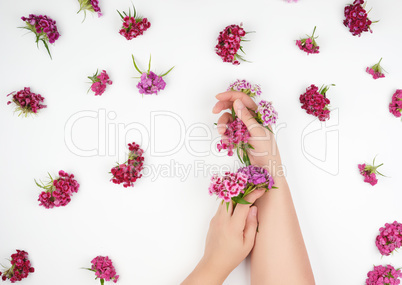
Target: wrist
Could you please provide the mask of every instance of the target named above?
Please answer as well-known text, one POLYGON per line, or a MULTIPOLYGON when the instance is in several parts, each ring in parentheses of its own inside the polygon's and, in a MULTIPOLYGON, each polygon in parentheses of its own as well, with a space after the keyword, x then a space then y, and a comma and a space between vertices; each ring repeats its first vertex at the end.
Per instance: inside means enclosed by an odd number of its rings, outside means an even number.
POLYGON ((230 272, 227 273, 222 269, 206 258, 204 256, 193 271, 188 277, 181 285, 206 285, 204 284, 213 285, 222 285, 224 281, 230 272))

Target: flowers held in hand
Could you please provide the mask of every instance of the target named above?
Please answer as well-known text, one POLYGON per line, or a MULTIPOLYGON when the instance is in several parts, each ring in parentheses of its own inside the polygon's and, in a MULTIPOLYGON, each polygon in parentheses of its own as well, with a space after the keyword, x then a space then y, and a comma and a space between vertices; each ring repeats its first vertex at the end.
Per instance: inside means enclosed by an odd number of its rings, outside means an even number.
POLYGON ((71 197, 73 193, 77 193, 79 189, 79 183, 74 178, 73 174, 70 175, 62 170, 59 170, 59 177, 55 179, 49 174, 50 181, 46 184, 42 183, 40 184, 35 180, 36 185, 45 190, 40 193, 38 201, 40 202, 40 206, 50 209, 54 207, 66 206, 71 201, 71 197))
MULTIPOLYGON (((84 14, 86 18, 86 11, 95 12, 97 12, 99 18, 100 17, 102 16, 101 10, 99 6, 99 1, 97 0, 78 0, 80 7, 79 11, 77 13, 84 11, 84 14)), ((85 20, 85 18, 83 19, 85 20)))
POLYGON ((378 174, 382 176, 385 176, 379 172, 378 171, 377 169, 381 166, 384 164, 382 164, 375 166, 375 159, 374 157, 373 164, 374 165, 364 164, 358 164, 358 166, 360 173, 364 178, 364 182, 371 184, 372 186, 376 185, 378 181, 376 177, 376 174, 378 174))
POLYGON ((2 273, 0 270, 0 275, 3 281, 7 280, 8 279, 13 283, 14 283, 28 277, 29 273, 33 273, 35 271, 31 264, 30 260, 28 258, 28 254, 26 251, 20 250, 16 250, 16 253, 12 254, 11 257, 11 267, 7 269, 5 269, 2 273))
POLYGON ((374 266, 373 270, 367 273, 366 285, 396 285, 400 284, 400 282, 399 278, 402 277, 402 274, 400 269, 395 269, 392 265, 388 265, 384 266, 380 265, 378 266, 374 266))
POLYGON ((228 204, 232 200, 234 204, 238 203, 243 204, 250 204, 242 197, 244 197, 256 189, 263 188, 267 191, 270 189, 275 188, 273 179, 266 169, 257 166, 249 165, 249 166, 241 168, 235 173, 231 172, 226 172, 224 176, 213 175, 211 179, 211 183, 209 187, 209 194, 211 195, 215 194, 225 202, 228 204))
POLYGON ((249 82, 243 79, 244 80, 237 79, 236 81, 230 84, 227 90, 228 91, 238 91, 242 92, 246 94, 250 97, 253 98, 257 96, 260 96, 262 93, 260 85, 256 84, 252 84, 249 82))
POLYGON ((19 116, 23 114, 26 118, 30 114, 36 114, 39 110, 48 107, 42 104, 45 98, 38 94, 31 92, 30 87, 24 87, 24 89, 17 92, 14 91, 7 95, 8 96, 12 95, 12 99, 6 103, 9 105, 12 103, 16 104, 15 112, 19 112, 19 116))
POLYGON ((113 176, 111 180, 114 184, 119 184, 123 183, 123 187, 133 187, 136 180, 142 177, 141 171, 143 170, 144 157, 143 155, 144 151, 140 147, 139 145, 134 142, 128 144, 129 150, 128 160, 124 164, 119 164, 111 169, 111 172, 113 176))
POLYGON ((296 44, 299 48, 301 50, 307 53, 308 54, 312 54, 319 53, 319 47, 316 41, 314 40, 319 37, 314 37, 315 31, 316 31, 316 27, 314 27, 313 33, 311 36, 307 35, 307 38, 303 38, 299 40, 296 40, 296 44))
POLYGON ((316 85, 312 85, 306 89, 306 92, 301 95, 299 99, 301 104, 302 104, 301 108, 306 110, 307 114, 311 114, 317 117, 321 121, 327 121, 330 117, 330 112, 329 108, 330 100, 326 97, 326 93, 330 87, 330 85, 326 86, 323 85, 319 90, 316 85))
POLYGON ((364 32, 372 31, 370 27, 373 22, 368 18, 368 14, 365 9, 365 5, 364 0, 355 0, 352 4, 345 6, 344 13, 345 19, 343 22, 344 26, 348 27, 353 36, 360 36, 364 32))
POLYGON ((104 70, 102 70, 101 74, 98 75, 98 69, 95 74, 92 76, 87 77, 92 81, 92 84, 90 88, 94 93, 95 91, 95 95, 102 95, 105 91, 108 84, 111 85, 112 85, 113 82, 110 80, 108 75, 106 71, 104 70))
POLYGON ((117 11, 119 14, 123 22, 122 26, 119 32, 122 36, 124 36, 127 40, 131 40, 136 37, 143 34, 151 25, 147 18, 144 18, 137 16, 136 10, 134 6, 133 7, 133 16, 131 16, 131 9, 129 9, 129 14, 127 15, 123 10, 122 14, 121 12, 117 11))
POLYGON ((103 285, 105 281, 112 281, 115 283, 117 282, 119 278, 114 267, 111 259, 107 256, 106 257, 102 256, 97 256, 91 261, 92 265, 90 269, 86 268, 91 271, 95 272, 96 278, 94 279, 100 279, 100 283, 103 285))
POLYGON ((151 66, 151 56, 150 56, 147 73, 140 70, 136 64, 135 60, 133 55, 132 54, 132 58, 135 69, 141 74, 140 81, 137 85, 138 90, 139 88, 139 93, 143 95, 150 95, 155 94, 157 95, 160 90, 164 90, 165 86, 166 88, 166 83, 163 79, 163 77, 167 75, 174 67, 173 67, 163 74, 162 75, 158 75, 153 72, 150 70, 151 66))
POLYGON ((387 256, 394 252, 394 251, 402 246, 402 224, 397 222, 398 221, 395 221, 391 224, 386 223, 384 226, 379 229, 380 233, 376 238, 376 245, 382 255, 386 255, 387 256))
POLYGON ((376 79, 385 77, 383 70, 380 64, 382 60, 382 57, 379 62, 376 64, 370 67, 368 67, 366 68, 366 72, 371 75, 372 75, 373 78, 376 79))
POLYGON ((239 65, 240 64, 239 60, 245 61, 245 59, 237 53, 240 49, 244 54, 243 47, 241 46, 241 42, 246 40, 243 39, 247 32, 243 29, 242 24, 238 25, 231 25, 227 26, 224 30, 219 33, 218 39, 218 43, 215 47, 216 54, 220 56, 224 62, 229 62, 235 65, 239 65))
POLYGON ((261 100, 258 105, 257 110, 257 115, 256 120, 265 127, 269 129, 270 126, 276 124, 276 122, 278 118, 278 114, 274 107, 273 108, 272 102, 268 102, 264 100, 261 100))
POLYGON ((389 109, 390 113, 394 115, 396 117, 401 117, 402 107, 402 90, 399 90, 399 89, 393 94, 391 103, 389 105, 389 109))
POLYGON ((45 15, 44 16, 40 15, 38 16, 31 13, 28 18, 24 17, 20 18, 26 23, 26 26, 20 28, 26 29, 34 33, 36 37, 36 42, 38 46, 40 40, 43 43, 50 57, 52 56, 49 49, 48 44, 49 43, 53 44, 60 36, 60 35, 57 29, 56 22, 49 17, 45 15))

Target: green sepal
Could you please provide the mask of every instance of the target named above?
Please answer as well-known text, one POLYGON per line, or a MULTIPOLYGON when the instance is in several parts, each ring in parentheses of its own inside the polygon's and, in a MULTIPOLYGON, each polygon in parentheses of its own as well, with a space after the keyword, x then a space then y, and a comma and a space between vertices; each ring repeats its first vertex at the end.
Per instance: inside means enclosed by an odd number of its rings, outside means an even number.
POLYGON ((244 199, 245 198, 240 197, 236 196, 238 197, 233 197, 231 198, 235 203, 247 205, 250 204, 252 204, 244 199))

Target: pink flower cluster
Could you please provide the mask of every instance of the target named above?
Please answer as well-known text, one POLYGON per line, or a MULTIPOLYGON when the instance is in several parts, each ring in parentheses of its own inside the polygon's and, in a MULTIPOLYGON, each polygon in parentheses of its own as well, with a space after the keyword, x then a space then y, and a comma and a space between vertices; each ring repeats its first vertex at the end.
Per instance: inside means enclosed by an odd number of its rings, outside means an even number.
POLYGON ((299 99, 301 104, 302 104, 301 108, 305 110, 309 114, 311 114, 319 118, 320 121, 327 121, 330 117, 330 111, 327 106, 330 104, 330 100, 326 96, 326 92, 328 89, 328 87, 318 90, 318 86, 312 85, 307 88, 305 93, 301 95, 299 99))
POLYGON ((381 58, 379 62, 376 64, 370 67, 368 67, 366 68, 366 72, 371 75, 372 75, 373 79, 384 78, 385 76, 382 69, 381 65, 380 65, 382 58, 381 58))
POLYGON ((96 278, 100 278, 101 280, 101 284, 104 284, 102 280, 117 282, 120 276, 116 274, 116 271, 112 263, 112 260, 108 258, 108 256, 105 257, 101 256, 97 256, 90 262, 92 263, 91 270, 95 272, 96 278))
POLYGON ((252 84, 247 81, 243 79, 244 80, 237 79, 236 81, 229 85, 227 91, 238 91, 242 92, 246 94, 250 97, 253 98, 257 96, 260 96, 262 93, 260 85, 256 84, 252 84))
POLYGON ((247 34, 242 27, 242 24, 239 25, 230 25, 226 27, 223 31, 221 31, 218 37, 218 43, 215 48, 217 54, 222 58, 223 62, 230 62, 235 65, 239 65, 240 63, 237 59, 244 60, 238 53, 239 49, 242 50, 241 44, 242 38, 247 34))
POLYGON ((90 0, 91 5, 95 13, 96 12, 98 13, 98 17, 101 17, 102 15, 101 10, 99 6, 99 1, 97 0, 90 0))
POLYGON ((272 126, 270 125, 276 124, 276 122, 278 118, 278 114, 274 107, 273 108, 272 102, 268 102, 264 100, 261 100, 258 105, 257 110, 257 121, 259 122, 265 127, 272 126))
POLYGON ((60 36, 60 35, 57 29, 56 22, 49 17, 45 15, 44 16, 40 15, 39 16, 32 14, 30 14, 28 18, 24 17, 20 18, 26 23, 28 27, 27 26, 28 29, 36 34, 37 38, 42 39, 41 36, 46 36, 46 38, 42 38, 48 41, 50 43, 54 43, 60 36))
POLYGON ((78 1, 80 5, 80 10, 77 12, 84 11, 85 14, 87 10, 91 12, 96 12, 98 13, 98 17, 101 17, 102 15, 101 10, 99 6, 99 1, 97 0, 78 0, 78 1))
POLYGON ((25 87, 24 89, 17 92, 13 92, 7 95, 8 96, 12 95, 12 100, 7 102, 7 105, 14 103, 16 104, 16 111, 18 111, 22 114, 28 115, 29 113, 33 113, 37 114, 38 110, 48 107, 47 106, 42 104, 45 98, 38 94, 31 92, 30 87, 25 87))
POLYGON ((223 149, 228 149, 228 155, 231 156, 233 155, 233 149, 240 148, 241 148, 245 145, 248 144, 248 140, 250 136, 250 134, 245 124, 238 118, 235 119, 235 120, 228 125, 226 130, 224 134, 225 139, 220 141, 220 142, 217 146, 218 150, 220 151, 223 149))
POLYGON ((347 27, 348 27, 353 36, 361 36, 361 33, 369 31, 372 32, 370 28, 372 21, 368 17, 366 10, 363 8, 364 0, 356 0, 351 4, 346 6, 344 10, 345 19, 342 23, 347 27))
POLYGON ((402 277, 402 274, 400 269, 396 270, 392 265, 388 265, 384 266, 380 265, 378 266, 374 266, 373 270, 367 273, 366 285, 396 285, 400 284, 400 282, 399 278, 402 277))
POLYGON ((166 86, 166 84, 162 77, 155 74, 154 72, 150 71, 149 73, 143 72, 145 73, 142 73, 140 82, 137 85, 140 94, 150 95, 155 94, 157 95, 160 90, 164 90, 166 86))
POLYGON ((391 224, 386 223, 384 226, 379 229, 380 233, 376 238, 376 245, 382 255, 386 255, 386 256, 390 255, 393 251, 402 246, 402 224, 397 222, 398 221, 395 221, 391 224))
POLYGON ((211 179, 211 183, 209 187, 209 194, 211 195, 215 194, 226 202, 230 202, 233 197, 236 197, 243 191, 247 184, 247 175, 243 173, 237 172, 239 173, 226 172, 224 176, 220 177, 215 174, 211 179))
POLYGON ((28 253, 22 250, 16 250, 17 252, 11 255, 11 268, 8 269, 3 272, 0 272, 0 275, 2 275, 2 280, 4 281, 8 279, 9 279, 11 283, 14 283, 28 277, 29 273, 33 273, 35 271, 33 267, 32 267, 29 259, 28 258, 28 253))
POLYGON ((110 80, 108 75, 106 71, 104 70, 102 70, 101 74, 98 75, 98 71, 91 77, 87 77, 92 80, 92 84, 90 89, 94 92, 95 92, 95 95, 102 95, 105 91, 108 84, 111 85, 112 85, 113 82, 110 80))
POLYGON ((37 186, 45 190, 40 193, 38 201, 40 202, 39 206, 43 206, 48 209, 55 207, 65 206, 71 201, 71 197, 73 193, 77 193, 79 189, 79 183, 74 178, 73 174, 70 175, 62 170, 59 170, 59 178, 53 180, 53 179, 49 174, 51 181, 46 185, 41 185, 36 182, 37 186))
POLYGON ((147 18, 136 17, 136 11, 134 6, 134 14, 135 15, 131 16, 131 10, 129 10, 129 14, 127 15, 124 11, 122 15, 118 10, 118 12, 123 22, 122 26, 119 32, 122 36, 124 36, 127 40, 131 40, 136 37, 143 34, 151 25, 147 18))
POLYGON ((376 185, 378 181, 376 177, 376 173, 377 174, 384 176, 377 170, 380 166, 384 165, 382 164, 375 166, 375 159, 374 157, 373 164, 374 165, 362 164, 358 164, 358 166, 360 173, 364 178, 364 182, 371 184, 372 186, 376 185))
POLYGON ((119 165, 111 169, 111 172, 113 176, 111 180, 114 184, 119 184, 123 183, 124 188, 134 186, 134 182, 138 179, 142 177, 141 171, 143 170, 143 166, 144 158, 143 154, 144 152, 139 145, 134 142, 128 144, 129 150, 129 154, 127 162, 119 165))
POLYGON ((259 188, 265 188, 268 190, 272 188, 274 183, 274 181, 272 177, 265 168, 259 167, 254 165, 251 165, 238 169, 238 173, 242 173, 246 175, 247 175, 248 183, 258 187, 259 188))
POLYGON ((393 94, 391 103, 389 105, 389 109, 390 113, 394 115, 396 117, 401 117, 402 107, 402 90, 399 90, 399 89, 393 94))
POLYGON ((299 48, 301 50, 307 53, 308 54, 318 54, 319 52, 319 47, 316 41, 314 40, 318 37, 314 37, 314 32, 315 34, 316 27, 314 27, 313 34, 307 38, 303 38, 300 40, 296 40, 296 44, 299 48))

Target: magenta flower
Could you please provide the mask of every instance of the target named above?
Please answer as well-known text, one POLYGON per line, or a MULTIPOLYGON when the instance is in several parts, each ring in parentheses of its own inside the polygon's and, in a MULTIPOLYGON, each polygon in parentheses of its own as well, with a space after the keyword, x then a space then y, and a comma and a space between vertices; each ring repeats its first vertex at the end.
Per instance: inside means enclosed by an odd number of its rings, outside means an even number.
POLYGON ((376 245, 382 255, 384 255, 388 256, 396 250, 402 246, 402 224, 397 222, 398 221, 395 221, 391 224, 386 223, 384 226, 379 229, 380 233, 376 238, 376 245))
POLYGON ((400 284, 400 282, 399 278, 402 277, 402 274, 400 269, 395 269, 392 265, 388 265, 384 266, 380 265, 378 266, 374 266, 373 270, 367 273, 366 285, 396 285, 400 284))
POLYGON ((402 90, 399 90, 399 89, 393 94, 391 103, 389 105, 389 109, 390 113, 394 115, 396 117, 401 117, 402 107, 402 90))
POLYGON ((28 277, 29 273, 32 273, 36 270, 31 266, 31 262, 28 258, 28 254, 26 251, 20 250, 16 250, 16 253, 12 254, 11 257, 11 267, 7 269, 5 269, 2 273, 0 270, 0 277, 2 274, 2 280, 4 281, 8 279, 9 279, 11 283, 14 283, 28 277))
POLYGON ((52 58, 48 45, 48 43, 54 43, 60 36, 60 35, 57 29, 56 22, 46 15, 42 16, 42 15, 37 16, 31 13, 28 18, 24 17, 20 18, 26 23, 26 27, 20 27, 34 33, 36 37, 36 42, 38 46, 39 41, 42 41, 50 57, 52 58))
POLYGON ((237 53, 240 49, 244 54, 243 47, 241 46, 241 42, 244 41, 243 37, 247 34, 242 27, 242 24, 239 25, 230 25, 226 27, 223 31, 221 31, 218 37, 218 43, 215 48, 216 54, 220 56, 224 62, 229 62, 235 65, 239 65, 240 64, 239 60, 245 61, 245 59, 237 53))
POLYGON ((77 193, 79 189, 79 184, 74 178, 73 174, 70 175, 62 170, 59 170, 59 178, 55 179, 48 173, 50 180, 46 185, 42 181, 40 185, 35 179, 36 185, 45 190, 40 193, 38 201, 40 202, 39 206, 44 206, 45 208, 50 209, 54 207, 66 206, 71 201, 71 197, 73 193, 77 193))
POLYGON ((119 164, 111 169, 111 172, 113 176, 111 180, 114 184, 119 184, 123 183, 123 187, 133 187, 136 180, 142 177, 141 171, 143 170, 144 158, 143 154, 144 152, 139 145, 134 142, 128 144, 129 149, 129 153, 128 160, 123 164, 119 164))
POLYGON ((26 118, 30 114, 36 114, 39 110, 48 107, 42 104, 45 98, 38 94, 31 92, 30 87, 25 87, 24 89, 17 92, 14 91, 7 95, 7 97, 12 95, 12 100, 7 102, 7 106, 13 103, 16 105, 15 112, 19 112, 19 117, 22 113, 26 118))
POLYGON ((262 93, 260 85, 256 84, 252 84, 244 79, 242 80, 237 79, 236 81, 230 84, 227 90, 228 91, 238 91, 242 92, 246 94, 250 97, 253 98, 257 96, 260 96, 262 93))
POLYGON ((385 77, 384 73, 382 72, 383 70, 380 64, 382 60, 382 57, 379 62, 376 64, 370 67, 368 67, 366 68, 366 72, 371 75, 374 79, 383 78, 385 77))
POLYGON ((259 167, 254 165, 250 165, 245 167, 238 169, 238 173, 242 173, 247 175, 248 183, 254 185, 256 189, 257 188, 265 188, 268 190, 272 188, 274 183, 274 181, 272 177, 265 168, 259 167))
POLYGON ((306 55, 311 54, 319 53, 319 47, 316 41, 314 40, 319 37, 314 37, 315 31, 316 31, 316 27, 314 27, 313 33, 311 36, 307 35, 307 38, 303 38, 299 40, 296 40, 296 44, 299 48, 301 50, 307 53, 308 54, 306 55))
POLYGON ((119 277, 116 272, 115 267, 114 267, 111 259, 107 256, 106 257, 102 256, 97 256, 91 261, 92 265, 90 269, 88 267, 88 270, 95 272, 96 278, 94 279, 100 279, 100 281, 101 285, 103 285, 105 281, 112 281, 115 283, 118 281, 119 277))
POLYGON ((108 75, 106 71, 104 70, 102 70, 101 74, 98 75, 98 69, 95 74, 92 76, 87 77, 92 81, 92 84, 90 88, 94 93, 95 91, 95 95, 101 95, 105 92, 107 85, 112 85, 113 82, 110 80, 108 75))
POLYGON ((148 67, 148 71, 146 72, 142 72, 137 66, 133 55, 132 54, 132 58, 135 69, 141 74, 140 81, 137 85, 138 90, 139 88, 139 93, 143 95, 150 95, 155 94, 157 95, 160 90, 164 90, 165 86, 166 88, 166 83, 163 79, 163 77, 167 75, 174 67, 170 69, 165 73, 161 75, 157 75, 153 72, 150 70, 151 66, 151 58, 150 56, 148 67))
POLYGON ((307 114, 311 114, 314 116, 318 117, 320 121, 327 121, 330 117, 330 112, 329 108, 330 100, 326 97, 326 93, 330 86, 323 86, 319 89, 316 85, 312 85, 307 88, 305 93, 301 95, 299 99, 301 104, 302 104, 301 108, 306 110, 307 114))
POLYGON ((80 4, 80 8, 77 14, 82 11, 84 11, 84 21, 86 17, 86 11, 95 12, 99 15, 97 16, 100 17, 102 16, 101 10, 99 6, 99 1, 97 0, 78 0, 79 4, 80 4))
POLYGON ((270 126, 276 124, 276 122, 278 118, 278 114, 274 107, 273 108, 272 102, 268 102, 264 100, 261 100, 258 105, 257 110, 257 115, 256 120, 265 127, 269 130, 271 131, 270 126))
POLYGON ((362 164, 358 164, 358 166, 360 173, 364 178, 364 182, 371 184, 372 186, 376 185, 378 181, 376 177, 376 174, 378 174, 382 176, 384 176, 383 174, 379 173, 377 169, 384 164, 381 164, 377 166, 375 166, 375 159, 374 157, 373 164, 374 165, 362 164))
POLYGON ((368 32, 368 31, 372 32, 370 27, 373 22, 368 18, 368 14, 364 8, 365 4, 364 5, 364 0, 355 0, 352 4, 345 6, 344 13, 345 19, 343 22, 344 26, 348 27, 353 36, 357 35, 360 37, 363 32, 368 32))
POLYGON ((131 14, 131 9, 129 9, 129 14, 127 15, 124 11, 121 13, 117 11, 119 14, 123 22, 122 26, 119 32, 122 36, 123 36, 128 40, 130 40, 137 37, 138 36, 143 34, 146 30, 150 28, 151 24, 148 20, 147 18, 138 17, 134 6, 133 4, 133 8, 134 12, 132 17, 131 14))

